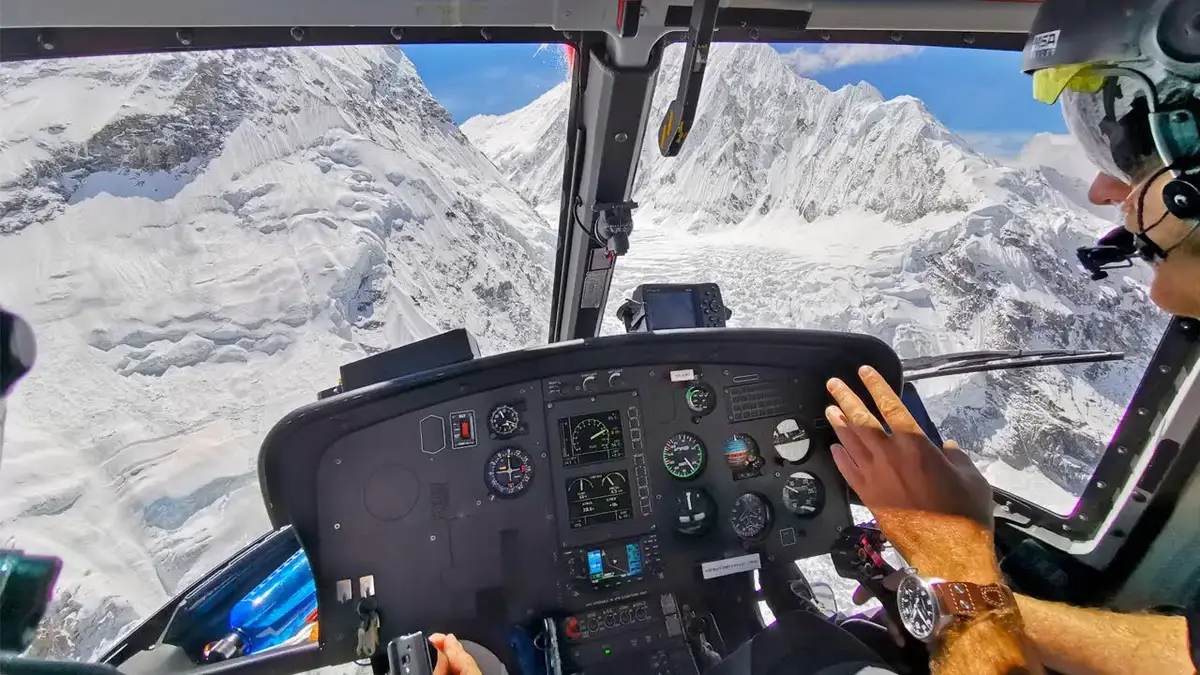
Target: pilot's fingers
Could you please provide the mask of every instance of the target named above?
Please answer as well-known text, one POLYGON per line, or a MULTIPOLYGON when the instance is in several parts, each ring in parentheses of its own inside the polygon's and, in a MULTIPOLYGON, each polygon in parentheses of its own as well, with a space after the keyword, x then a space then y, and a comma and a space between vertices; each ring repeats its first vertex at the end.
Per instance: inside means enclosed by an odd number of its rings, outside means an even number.
POLYGON ((973 463, 970 457, 964 452, 956 441, 952 440, 948 440, 943 443, 942 450, 946 457, 950 460, 952 464, 956 464, 960 465, 973 463))
POLYGON ((466 650, 453 634, 446 635, 444 646, 444 652, 449 663, 450 675, 481 675, 481 672, 475 660, 466 650))
POLYGON ((831 447, 831 453, 838 469, 847 483, 856 493, 860 492, 863 480, 862 470, 859 466, 849 454, 844 446, 840 444, 833 444, 831 447))
MULTIPOLYGON (((450 662, 448 658, 441 647, 437 647, 435 642, 435 647, 437 650, 436 663, 434 668, 433 675, 451 675, 450 666, 450 662)), ((434 642, 431 635, 430 642, 434 642)))
POLYGON ((904 433, 925 436, 924 432, 896 393, 883 377, 873 368, 869 366, 861 366, 858 372, 860 377, 873 399, 884 420, 893 433, 904 433))
POLYGON ((834 398, 846 421, 859 435, 868 447, 882 441, 886 440, 886 435, 881 424, 852 389, 837 377, 827 381, 827 389, 834 398))
POLYGON ((868 472, 875 458, 863 437, 863 430, 850 424, 842 410, 836 406, 828 406, 825 412, 826 418, 846 453, 861 472, 868 472))

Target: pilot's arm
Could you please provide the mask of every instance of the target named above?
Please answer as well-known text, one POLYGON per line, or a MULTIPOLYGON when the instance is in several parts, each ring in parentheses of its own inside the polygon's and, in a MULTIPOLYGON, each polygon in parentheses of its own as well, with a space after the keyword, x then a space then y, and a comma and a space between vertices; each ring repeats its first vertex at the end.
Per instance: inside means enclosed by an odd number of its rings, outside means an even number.
MULTIPOLYGON (((962 450, 952 442, 940 449, 931 443, 886 381, 876 370, 864 366, 858 373, 892 432, 888 433, 858 397, 842 380, 832 379, 826 386, 838 405, 828 407, 826 415, 840 442, 831 448, 840 472, 876 518, 881 530, 921 575, 984 586, 1003 582, 994 553, 991 487, 962 450)), ((937 675, 1043 673, 1042 666, 1023 626, 1021 612, 1011 606, 1005 611, 985 612, 975 618, 953 624, 931 647, 931 671, 937 675)))
POLYGON ((1018 595, 1017 599, 1026 628, 1026 632, 1043 663, 1048 667, 1067 675, 1137 674, 1142 673, 1160 675, 1196 672, 1189 639, 1189 618, 1140 614, 1123 614, 1102 610, 1077 608, 1062 604, 1043 601, 1018 595))

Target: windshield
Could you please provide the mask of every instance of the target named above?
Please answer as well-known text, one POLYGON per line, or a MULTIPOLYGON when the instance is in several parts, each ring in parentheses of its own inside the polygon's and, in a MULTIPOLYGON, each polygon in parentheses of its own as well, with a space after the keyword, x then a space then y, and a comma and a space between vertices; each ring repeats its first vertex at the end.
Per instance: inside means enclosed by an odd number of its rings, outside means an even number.
MULTIPOLYGON (((1071 513, 1116 427, 1168 320, 1147 298, 1148 270, 1140 267, 1109 284, 1092 282, 1078 269, 1074 251, 1115 226, 1117 210, 1090 204, 1086 192, 1095 173, 1065 130, 1059 110, 1033 102, 1016 54, 957 49, 806 47, 724 44, 713 47, 695 122, 679 158, 663 159, 652 144, 643 153, 633 196, 639 204, 629 255, 618 262, 609 309, 641 283, 716 281, 733 313, 730 326, 784 327, 867 333, 891 345, 902 359, 976 350, 1099 349, 1125 352, 1124 361, 1001 371, 923 380, 916 385, 943 437, 959 441, 994 485, 1063 515, 1071 513), (962 73, 951 86, 928 73, 962 73)), ((674 96, 683 50, 678 45, 667 48, 650 119, 658 120, 674 96)), ((610 310, 603 328, 609 334, 624 330, 610 310)))
MULTIPOLYGON (((29 319, 39 337, 39 363, 9 402, 0 488, 0 546, 63 555, 66 564, 53 608, 32 653, 91 658, 128 626, 269 527, 257 486, 256 457, 262 438, 279 418, 337 383, 339 365, 450 329, 466 326, 486 355, 541 344, 547 336, 570 85, 558 45, 286 48, 60 60, 0 65, 0 303, 29 319)), ((918 386, 936 423, 970 452, 994 484, 1065 514, 1086 484, 1166 323, 1146 299, 1144 270, 1095 285, 1075 267, 1073 251, 1110 227, 1114 214, 1086 203, 1087 168, 1052 109, 1033 109, 1017 55, 904 48, 802 48, 756 44, 715 46, 694 126, 679 157, 667 161, 648 143, 637 176, 631 253, 618 261, 602 331, 618 334, 615 306, 640 283, 717 282, 734 313, 729 325, 853 331, 877 336, 906 358, 980 349, 1092 348, 1125 351, 1126 361, 967 375, 921 381, 918 386), (950 83, 937 76, 952 62, 962 77, 950 83)), ((654 127, 675 92, 682 49, 666 50, 649 124, 654 127)), ((834 581, 826 560, 809 574, 834 581)))

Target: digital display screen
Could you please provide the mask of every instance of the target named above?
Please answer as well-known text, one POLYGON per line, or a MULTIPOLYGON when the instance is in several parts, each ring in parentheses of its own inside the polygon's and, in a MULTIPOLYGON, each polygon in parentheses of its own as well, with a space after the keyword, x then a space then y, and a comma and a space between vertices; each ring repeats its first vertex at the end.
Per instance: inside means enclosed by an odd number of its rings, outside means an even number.
POLYGON ((646 293, 643 298, 647 320, 647 328, 651 330, 685 328, 697 328, 694 297, 693 292, 686 290, 673 290, 646 293))
POLYGON ((641 576, 643 572, 643 555, 640 542, 632 542, 622 546, 618 544, 611 547, 601 548, 587 551, 586 556, 588 577, 593 585, 603 585, 618 580, 622 580, 641 576))
POLYGON ((604 412, 563 418, 559 420, 560 437, 562 448, 563 466, 583 466, 618 459, 625 456, 621 415, 618 409, 604 412))
POLYGON ((632 497, 629 487, 627 471, 621 470, 572 478, 567 481, 567 500, 570 529, 580 529, 599 524, 632 519, 632 497))

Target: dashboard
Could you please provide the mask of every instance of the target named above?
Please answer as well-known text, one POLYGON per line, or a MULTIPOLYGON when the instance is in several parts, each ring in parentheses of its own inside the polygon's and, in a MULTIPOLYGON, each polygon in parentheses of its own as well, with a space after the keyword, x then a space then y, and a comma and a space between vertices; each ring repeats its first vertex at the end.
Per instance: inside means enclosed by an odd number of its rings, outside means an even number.
POLYGON ((550 616, 566 658, 589 672, 616 672, 648 661, 661 673, 696 672, 683 638, 686 609, 702 608, 707 584, 764 566, 826 553, 850 519, 848 491, 828 452, 833 437, 822 413, 830 401, 823 384, 832 375, 852 382, 858 365, 873 365, 898 388, 901 367, 890 347, 866 336, 800 331, 712 329, 616 336, 491 357, 337 396, 296 411, 271 431, 259 462, 265 499, 274 521, 293 525, 311 561, 319 590, 322 647, 352 654, 363 601, 378 609, 384 641, 412 631, 451 631, 481 642, 512 665, 513 627, 550 616))

